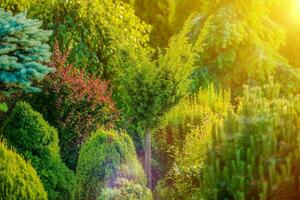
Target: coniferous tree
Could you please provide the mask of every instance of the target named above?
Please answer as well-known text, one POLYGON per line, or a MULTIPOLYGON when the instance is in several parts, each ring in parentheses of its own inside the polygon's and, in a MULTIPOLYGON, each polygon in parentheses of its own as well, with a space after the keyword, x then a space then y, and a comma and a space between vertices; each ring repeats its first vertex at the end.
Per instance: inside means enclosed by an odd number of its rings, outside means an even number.
POLYGON ((285 36, 282 28, 271 19, 269 15, 269 8, 277 1, 263 0, 260 1, 252 0, 212 1, 208 0, 203 0, 199 9, 202 16, 197 16, 195 19, 197 26, 201 26, 199 37, 204 43, 204 50, 200 55, 198 67, 194 74, 194 84, 200 83, 198 86, 203 83, 203 76, 200 74, 209 74, 204 77, 219 83, 224 87, 234 89, 231 91, 236 92, 237 89, 241 89, 243 84, 247 84, 256 85, 261 83, 267 81, 269 75, 274 74, 277 67, 287 65, 286 60, 279 54, 278 49, 284 42, 285 36))
POLYGON ((0 9, 0 84, 0 93, 11 93, 20 90, 27 92, 35 92, 40 90, 36 87, 32 86, 33 82, 43 79, 45 75, 53 71, 53 69, 47 67, 44 63, 49 61, 51 55, 50 48, 46 43, 51 35, 51 31, 48 31, 40 29, 42 23, 38 20, 31 19, 27 19, 25 12, 14 16, 11 12, 6 12, 0 9))
POLYGON ((299 96, 291 96, 288 98, 281 98, 279 95, 279 86, 274 84, 269 84, 262 87, 252 88, 245 88, 244 95, 241 99, 240 105, 236 112, 230 111, 224 121, 217 125, 212 134, 212 141, 207 152, 207 156, 204 163, 204 169, 200 178, 201 184, 193 199, 246 199, 244 200, 257 199, 263 200, 272 199, 281 199, 290 200, 299 199, 299 161, 300 140, 299 136, 300 124, 299 111, 300 101, 299 96))

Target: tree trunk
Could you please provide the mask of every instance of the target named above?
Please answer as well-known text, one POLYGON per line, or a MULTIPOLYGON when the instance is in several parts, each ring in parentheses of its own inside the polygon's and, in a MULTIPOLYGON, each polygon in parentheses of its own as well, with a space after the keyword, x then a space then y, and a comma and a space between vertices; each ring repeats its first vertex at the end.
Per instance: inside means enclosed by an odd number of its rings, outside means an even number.
POLYGON ((151 147, 151 133, 150 128, 146 128, 146 135, 145 152, 145 171, 147 176, 148 182, 148 186, 151 190, 152 188, 152 177, 151 160, 151 156, 152 152, 151 147))

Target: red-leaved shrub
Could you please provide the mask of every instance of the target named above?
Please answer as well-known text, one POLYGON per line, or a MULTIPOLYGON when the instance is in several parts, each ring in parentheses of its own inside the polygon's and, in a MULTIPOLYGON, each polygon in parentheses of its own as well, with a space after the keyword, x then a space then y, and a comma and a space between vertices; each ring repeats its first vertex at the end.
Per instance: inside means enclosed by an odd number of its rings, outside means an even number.
POLYGON ((48 121, 58 129, 62 156, 66 163, 71 169, 75 169, 79 150, 85 139, 89 137, 91 133, 101 126, 109 128, 113 126, 118 114, 114 103, 111 96, 112 92, 109 86, 109 82, 100 80, 91 75, 87 75, 82 71, 73 67, 73 64, 67 64, 68 52, 62 52, 56 42, 50 65, 51 67, 56 68, 56 72, 47 77, 43 82, 41 87, 43 92, 31 96, 28 100, 37 111, 41 112, 48 121))

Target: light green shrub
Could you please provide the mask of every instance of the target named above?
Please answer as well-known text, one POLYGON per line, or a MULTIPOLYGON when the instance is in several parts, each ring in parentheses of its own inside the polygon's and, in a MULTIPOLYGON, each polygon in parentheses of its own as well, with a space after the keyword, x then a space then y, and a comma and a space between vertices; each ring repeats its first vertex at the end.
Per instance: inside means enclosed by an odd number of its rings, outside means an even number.
POLYGON ((83 146, 80 151, 78 164, 76 172, 76 185, 74 198, 77 200, 95 200, 101 193, 104 188, 112 187, 117 178, 124 178, 135 182, 145 187, 146 181, 144 172, 139 162, 136 155, 132 140, 126 133, 118 133, 111 131, 98 130, 97 132, 93 133, 83 146))
POLYGON ((225 117, 228 109, 232 109, 230 102, 230 92, 226 91, 216 91, 212 85, 207 89, 200 90, 198 94, 193 97, 189 97, 182 102, 168 113, 162 122, 157 134, 155 136, 155 143, 154 147, 155 153, 155 157, 158 166, 156 169, 159 175, 163 179, 158 183, 157 190, 160 199, 183 199, 190 195, 194 189, 199 187, 199 183, 198 179, 200 170, 203 166, 203 162, 206 156, 206 148, 211 139, 211 131, 214 123, 219 120, 225 117))
POLYGON ((150 190, 144 186, 141 186, 141 185, 131 181, 129 181, 125 179, 118 179, 116 182, 116 186, 113 188, 105 188, 100 195, 97 200, 153 200, 152 194, 150 190))
POLYGON ((70 199, 72 194, 74 175, 72 171, 68 169, 61 159, 59 153, 58 138, 57 131, 44 120, 41 114, 33 110, 30 105, 24 102, 18 102, 10 116, 5 121, 0 134, 6 138, 9 145, 15 148, 26 160, 31 162, 33 167, 35 168, 48 194, 49 199, 61 200, 70 199))
POLYGON ((5 144, 0 140, 0 200, 47 200, 47 195, 41 182, 35 171, 32 166, 28 163, 20 156, 13 151, 7 148, 5 144))

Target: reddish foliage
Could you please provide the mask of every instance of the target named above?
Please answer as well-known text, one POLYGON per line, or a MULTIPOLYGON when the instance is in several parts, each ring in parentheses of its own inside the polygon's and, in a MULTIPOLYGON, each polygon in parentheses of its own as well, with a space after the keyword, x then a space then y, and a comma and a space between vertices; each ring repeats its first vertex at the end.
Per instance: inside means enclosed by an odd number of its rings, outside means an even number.
POLYGON ((97 79, 91 75, 87 76, 83 72, 78 69, 74 68, 72 64, 67 64, 67 60, 69 51, 63 53, 60 49, 57 41, 54 46, 54 50, 51 61, 50 66, 56 68, 57 72, 51 75, 50 78, 58 83, 54 89, 59 93, 61 89, 61 84, 65 85, 73 92, 74 102, 79 101, 86 98, 86 100, 105 104, 110 105, 111 109, 115 110, 115 106, 113 101, 111 97, 112 93, 109 87, 109 81, 104 81, 97 79))
POLYGON ((115 105, 112 99, 112 92, 109 86, 110 82, 100 80, 93 76, 89 75, 67 63, 68 51, 63 53, 56 42, 50 65, 51 67, 56 68, 56 72, 47 77, 44 81, 43 86, 43 92, 31 99, 32 106, 38 111, 42 113, 47 120, 58 129, 62 156, 70 168, 75 169, 77 161, 78 152, 81 146, 89 136, 101 126, 111 128, 118 117, 118 113, 115 105))

